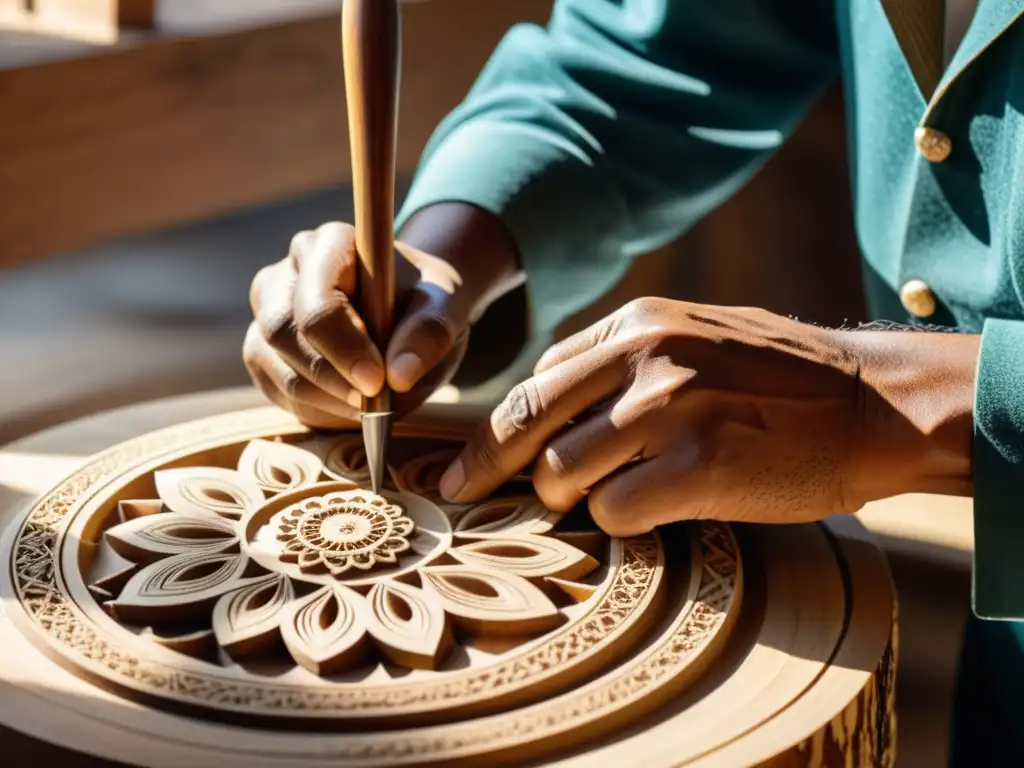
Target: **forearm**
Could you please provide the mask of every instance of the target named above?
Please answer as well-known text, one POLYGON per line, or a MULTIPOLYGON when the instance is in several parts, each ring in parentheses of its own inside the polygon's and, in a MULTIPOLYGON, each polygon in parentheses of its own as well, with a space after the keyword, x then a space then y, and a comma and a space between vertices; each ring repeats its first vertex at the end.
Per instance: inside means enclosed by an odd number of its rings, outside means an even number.
MULTIPOLYGON (((448 301, 458 304, 454 312, 473 328, 453 382, 460 386, 472 387, 488 380, 511 364, 522 349, 523 340, 529 336, 528 318, 525 303, 516 296, 510 296, 500 305, 500 317, 488 317, 484 322, 478 323, 485 311, 500 298, 522 284, 525 278, 512 237, 496 216, 469 203, 445 202, 423 208, 408 219, 397 234, 400 242, 429 254, 449 267, 446 273, 449 285, 440 289, 449 293, 448 301)), ((417 285, 418 281, 439 282, 417 272, 399 283, 407 288, 417 285)), ((415 290, 404 294, 415 302, 415 290)), ((430 287, 427 292, 437 292, 438 288, 430 287)), ((399 263, 409 264, 408 260, 400 258, 399 263)))
POLYGON ((843 340, 858 361, 860 374, 860 424, 854 454, 861 486, 858 492, 865 501, 906 493, 929 493, 970 496, 972 492, 973 417, 980 336, 958 333, 895 331, 841 331, 843 340))
POLYGON ((398 240, 446 261, 455 271, 459 287, 473 303, 471 314, 475 319, 496 299, 521 284, 524 276, 513 240, 498 218, 492 214, 468 203, 453 202, 436 204, 420 210, 407 220, 398 235, 398 240))

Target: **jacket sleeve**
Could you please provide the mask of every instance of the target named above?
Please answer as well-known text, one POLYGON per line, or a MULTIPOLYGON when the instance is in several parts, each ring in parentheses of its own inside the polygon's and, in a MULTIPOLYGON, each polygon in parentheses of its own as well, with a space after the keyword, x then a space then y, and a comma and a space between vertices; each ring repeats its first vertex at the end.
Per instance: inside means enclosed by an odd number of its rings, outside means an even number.
POLYGON ((973 607, 976 615, 985 619, 1024 620, 1024 570, 1020 567, 1024 543, 1024 513, 1021 490, 1024 485, 1024 330, 1024 322, 999 319, 987 320, 983 329, 977 375, 974 416, 975 427, 973 480, 975 549, 973 563, 973 607))
POLYGON ((432 203, 458 201, 471 203, 498 215, 516 242, 527 279, 533 335, 547 337, 559 322, 607 292, 625 272, 632 258, 676 238, 745 183, 789 134, 838 71, 833 13, 829 0, 556 0, 547 28, 524 24, 509 30, 462 104, 442 122, 428 144, 396 225, 400 227, 414 212, 432 203))

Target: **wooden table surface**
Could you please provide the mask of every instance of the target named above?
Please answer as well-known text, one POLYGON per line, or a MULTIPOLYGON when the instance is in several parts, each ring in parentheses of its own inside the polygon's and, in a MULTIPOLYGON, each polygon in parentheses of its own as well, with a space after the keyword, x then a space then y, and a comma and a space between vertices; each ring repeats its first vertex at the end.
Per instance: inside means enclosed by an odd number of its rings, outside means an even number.
MULTIPOLYGON (((901 673, 897 696, 899 701, 901 766, 941 765, 945 754, 944 740, 959 644, 959 628, 966 612, 972 544, 970 504, 968 500, 907 496, 871 505, 858 515, 889 554, 900 593, 901 673)), ((254 389, 243 387, 157 400, 84 418, 32 435, 0 449, 0 505, 27 503, 77 468, 90 455, 138 435, 183 422, 228 412, 265 406, 265 401, 254 389)), ((446 390, 439 399, 454 400, 458 394, 446 390)), ((5 744, 19 737, 9 732, 3 736, 5 744)))
MULTIPOLYGON (((193 1, 158 8, 157 30, 126 33, 117 43, 107 46, 0 31, 0 92, 3 96, 0 144, 5 149, 0 171, 0 268, 120 237, 342 185, 351 178, 340 53, 340 2, 269 3, 265 0, 225 3, 193 1)), ((403 0, 403 65, 397 158, 399 174, 410 174, 436 125, 464 96, 502 35, 518 21, 545 22, 552 0, 430 0, 403 0)))

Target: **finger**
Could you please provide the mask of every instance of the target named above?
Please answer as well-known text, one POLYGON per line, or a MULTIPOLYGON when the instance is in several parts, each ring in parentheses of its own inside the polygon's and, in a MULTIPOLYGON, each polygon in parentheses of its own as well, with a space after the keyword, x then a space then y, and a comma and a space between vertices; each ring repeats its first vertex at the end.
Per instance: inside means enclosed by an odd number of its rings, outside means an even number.
POLYGON ((299 266, 293 305, 295 325, 300 335, 314 349, 325 357, 332 367, 368 398, 377 394, 384 384, 385 376, 382 357, 366 333, 365 325, 352 305, 350 298, 355 289, 357 266, 354 231, 349 225, 329 224, 320 228, 314 239, 294 254, 299 266))
MULTIPOLYGON (((339 418, 350 424, 358 422, 361 397, 355 390, 348 389, 348 401, 336 398, 307 380, 290 368, 262 338, 256 326, 252 323, 244 344, 243 360, 250 375, 278 393, 290 404, 294 402, 318 412, 330 415, 336 422, 339 418)), ((275 396, 270 398, 278 405, 280 399, 275 396)), ((288 409, 294 412, 294 408, 288 405, 288 409)))
POLYGON ((588 327, 568 337, 562 341, 552 346, 543 354, 534 367, 534 373, 539 374, 588 351, 609 340, 617 331, 620 321, 618 313, 613 313, 588 327))
POLYGON ((468 344, 468 333, 457 342, 449 353, 436 365, 425 374, 413 388, 406 392, 396 394, 394 399, 395 419, 402 419, 429 399, 431 395, 444 386, 450 383, 464 358, 468 344))
POLYGON ((261 270, 254 278, 250 292, 250 301, 261 337, 295 371, 312 383, 329 393, 338 400, 347 401, 351 399, 352 387, 328 362, 323 356, 297 335, 292 310, 294 292, 297 276, 289 260, 284 260, 261 270))
POLYGON ((595 523, 610 536, 621 537, 635 536, 649 532, 659 525, 682 520, 712 517, 718 504, 710 474, 704 466, 701 445, 697 439, 684 439, 676 450, 636 464, 611 475, 597 484, 589 494, 588 505, 595 523))
POLYGON ((396 327, 388 346, 386 363, 388 384, 394 391, 402 393, 408 392, 420 382, 426 374, 441 363, 466 333, 467 319, 450 301, 451 296, 438 286, 421 283, 414 291, 402 319, 396 327))
POLYGON ((534 459, 551 437, 582 411, 623 388, 627 381, 628 371, 625 359, 612 351, 595 349, 517 385, 494 411, 478 435, 465 446, 459 457, 446 471, 441 481, 441 493, 448 501, 461 502, 482 497, 519 472, 534 459))
POLYGON ((536 492, 548 508, 557 511, 568 511, 590 492, 592 487, 625 465, 652 455, 648 437, 651 427, 649 418, 650 408, 639 411, 628 402, 627 395, 556 437, 544 448, 533 469, 532 476, 536 492))
POLYGON ((278 389, 262 369, 257 368, 249 371, 254 383, 264 396, 274 405, 294 415, 303 423, 310 427, 324 429, 341 429, 353 426, 351 421, 321 411, 298 401, 289 401, 285 394, 278 389))

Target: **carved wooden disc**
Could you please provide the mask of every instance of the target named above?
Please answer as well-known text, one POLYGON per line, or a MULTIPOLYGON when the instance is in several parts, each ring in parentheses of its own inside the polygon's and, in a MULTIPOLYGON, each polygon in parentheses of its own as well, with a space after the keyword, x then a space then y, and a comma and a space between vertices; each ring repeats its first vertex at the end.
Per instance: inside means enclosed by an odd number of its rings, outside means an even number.
MULTIPOLYGON (((612 541, 595 528, 583 507, 563 517, 546 509, 522 477, 477 505, 447 506, 437 495, 437 480, 466 432, 459 422, 429 411, 399 428, 394 436, 389 480, 379 497, 370 491, 359 433, 313 434, 272 408, 176 425, 115 446, 93 458, 30 504, 5 530, 2 634, 9 625, 50 660, 48 670, 103 698, 90 717, 114 726, 130 707, 138 736, 154 740, 153 765, 184 765, 204 753, 220 765, 401 765, 508 762, 605 759, 616 765, 642 741, 648 766, 752 764, 795 753, 819 765, 843 727, 847 746, 890 762, 893 600, 883 559, 853 533, 829 533, 820 525, 739 529, 709 521, 673 526, 645 536, 612 541), (741 762, 708 762, 742 754, 741 762), (862 588, 866 604, 851 599, 862 588)), ((116 738, 102 752, 123 761, 116 738)))

